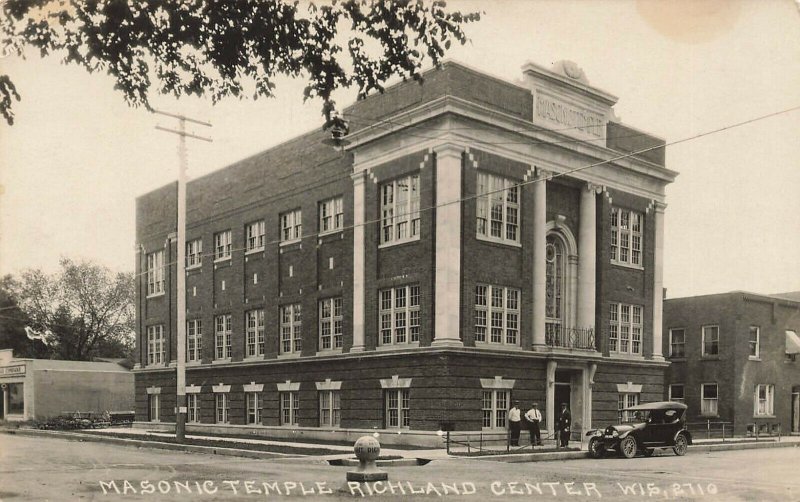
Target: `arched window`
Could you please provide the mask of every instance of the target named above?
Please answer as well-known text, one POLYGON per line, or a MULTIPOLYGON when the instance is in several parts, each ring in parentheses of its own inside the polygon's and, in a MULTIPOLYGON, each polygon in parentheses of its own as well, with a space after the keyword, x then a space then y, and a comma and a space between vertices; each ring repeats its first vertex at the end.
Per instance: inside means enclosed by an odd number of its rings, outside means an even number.
POLYGON ((566 255, 564 241, 557 235, 552 233, 547 236, 545 257, 546 261, 546 300, 545 307, 547 344, 560 345, 559 341, 564 334, 566 289, 565 279, 566 275, 566 255))

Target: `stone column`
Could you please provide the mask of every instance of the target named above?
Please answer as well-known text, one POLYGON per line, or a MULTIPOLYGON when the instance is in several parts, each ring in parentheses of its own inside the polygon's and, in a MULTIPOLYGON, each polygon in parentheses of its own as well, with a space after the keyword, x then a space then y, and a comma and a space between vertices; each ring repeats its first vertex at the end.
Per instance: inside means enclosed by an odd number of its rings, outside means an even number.
POLYGON ((3 395, 3 419, 7 420, 8 419, 9 409, 9 393, 7 385, 2 389, 3 395))
POLYGON ((667 204, 659 202, 655 202, 654 207, 654 219, 655 223, 654 236, 654 274, 653 297, 653 343, 652 360, 664 360, 662 353, 663 307, 663 253, 664 231, 664 212, 667 204))
POLYGON ((553 360, 548 360, 546 368, 546 418, 547 428, 551 435, 555 436, 555 409, 556 405, 555 400, 555 377, 557 366, 557 362, 553 360))
POLYGON ((576 328, 584 329, 589 328, 594 328, 595 320, 596 276, 596 187, 588 182, 581 190, 578 250, 579 257, 578 266, 578 291, 577 324, 576 328))
POLYGON ((460 336, 460 324, 461 256, 461 229, 462 159, 463 149, 456 145, 447 144, 436 148, 436 203, 435 250, 435 339, 431 344, 435 346, 464 346, 460 336))
POLYGON ((366 178, 366 171, 360 171, 352 175, 354 189, 353 208, 353 343, 349 352, 360 352, 365 350, 365 227, 364 229, 366 207, 365 202, 366 178))
POLYGON ((533 270, 533 285, 532 302, 533 310, 532 314, 533 320, 533 350, 543 350, 546 346, 545 333, 546 287, 546 179, 551 174, 547 171, 537 168, 538 179, 533 185, 533 238, 532 242, 533 270))

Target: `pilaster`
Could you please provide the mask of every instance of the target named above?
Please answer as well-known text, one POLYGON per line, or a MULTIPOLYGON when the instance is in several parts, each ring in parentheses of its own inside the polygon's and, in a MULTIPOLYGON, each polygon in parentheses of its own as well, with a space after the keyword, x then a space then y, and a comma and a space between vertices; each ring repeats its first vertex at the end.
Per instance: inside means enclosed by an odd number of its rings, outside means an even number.
POLYGON ((596 195, 599 191, 598 187, 591 183, 587 183, 581 189, 578 249, 579 256, 578 269, 578 289, 577 328, 594 328, 595 322, 596 276, 596 230, 597 226, 596 209, 596 195))
POLYGON ((434 338, 432 346, 463 346, 460 334, 461 253, 461 231, 462 163, 463 147, 446 143, 434 149, 436 153, 436 186, 435 249, 435 297, 434 338))
POLYGON ((659 202, 655 202, 654 207, 655 232, 654 243, 654 273, 653 296, 653 344, 652 359, 661 361, 665 360, 662 354, 663 320, 663 260, 664 226, 664 213, 666 208, 666 204, 659 202))
POLYGON ((365 195, 366 171, 359 171, 352 175, 354 192, 353 205, 353 318, 352 322, 353 330, 353 342, 349 352, 360 352, 365 350, 365 231, 364 227, 366 206, 365 201, 365 195))
POLYGON ((533 275, 532 310, 533 322, 533 350, 542 350, 546 347, 545 330, 546 316, 546 236, 547 232, 546 215, 546 186, 550 173, 537 167, 537 179, 533 186, 533 236, 532 243, 533 275))

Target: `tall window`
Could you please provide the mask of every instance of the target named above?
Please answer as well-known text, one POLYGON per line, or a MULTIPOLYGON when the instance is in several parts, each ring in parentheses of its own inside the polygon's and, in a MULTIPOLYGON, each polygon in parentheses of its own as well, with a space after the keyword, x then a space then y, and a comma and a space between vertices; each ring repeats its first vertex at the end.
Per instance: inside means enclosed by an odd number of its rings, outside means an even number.
POLYGON ((302 220, 301 209, 296 209, 280 214, 281 234, 280 238, 281 242, 290 242, 298 240, 302 237, 302 220))
POLYGON ((199 423, 200 419, 199 410, 199 403, 198 394, 194 393, 186 394, 187 402, 187 421, 190 423, 199 423))
POLYGON ((229 394, 224 392, 220 393, 215 393, 216 423, 220 424, 224 424, 229 423, 229 410, 230 412, 229 394))
POLYGON ((716 383, 710 383, 708 384, 701 384, 701 415, 716 416, 718 415, 718 387, 716 383))
POLYGON ((564 281, 566 261, 564 244, 560 238, 552 234, 547 236, 546 245, 546 279, 545 298, 546 332, 548 340, 552 337, 561 337, 563 332, 564 281))
POLYGON ((483 417, 482 428, 502 429, 506 428, 507 411, 509 407, 509 390, 483 390, 482 395, 482 411, 483 417))
POLYGON ((147 274, 148 296, 163 294, 164 292, 164 251, 160 250, 148 254, 146 260, 147 274))
POLYGON ((215 359, 229 359, 231 356, 231 335, 232 331, 231 324, 231 314, 223 314, 215 317, 215 359))
POLYGON ((156 422, 160 421, 160 394, 149 394, 148 397, 149 421, 156 422))
POLYGON ((613 207, 611 215, 611 260, 616 263, 642 266, 642 226, 643 218, 641 213, 624 209, 613 207))
POLYGON ((246 357, 255 357, 264 355, 265 349, 265 332, 264 309, 249 310, 245 315, 246 325, 246 357))
POLYGON ((385 395, 386 428, 406 428, 410 426, 410 394, 409 389, 386 389, 385 395))
POLYGON ((342 297, 324 299, 319 302, 319 325, 320 349, 323 350, 341 348, 343 344, 342 323, 343 323, 342 308, 342 297))
POLYGON ((415 174, 381 184, 381 244, 393 242, 402 242, 419 238, 419 206, 420 202, 419 175, 415 174))
POLYGON ((702 356, 714 356, 719 355, 719 326, 702 326, 702 356))
POLYGON ((280 418, 280 425, 297 425, 299 406, 298 392, 294 391, 290 391, 286 392, 280 392, 281 411, 280 418))
POLYGON ((231 256, 231 247, 232 239, 230 229, 216 234, 214 236, 215 245, 214 254, 214 260, 220 260, 229 259, 231 256))
POLYGON ((669 401, 684 402, 685 397, 684 396, 684 384, 671 384, 669 387, 669 401))
POLYGON ((519 321, 519 300, 520 292, 516 289, 497 286, 478 284, 475 289, 475 341, 480 342, 514 345, 518 345, 519 321))
POLYGON ((669 352, 670 357, 686 357, 685 348, 685 329, 669 329, 669 335, 670 339, 669 352))
POLYGON ((323 201, 319 203, 319 232, 321 233, 332 232, 343 228, 343 197, 339 196, 323 201))
POLYGON ((198 361, 198 362, 202 360, 202 321, 199 319, 196 319, 187 321, 187 361, 191 362, 198 361))
POLYGON ((301 304, 292 304, 281 306, 281 354, 296 353, 300 353, 302 349, 302 340, 301 335, 302 331, 301 304))
POLYGON ((257 425, 261 423, 261 417, 262 403, 260 395, 258 392, 247 392, 246 395, 247 424, 252 425, 257 425))
POLYGON ((643 327, 642 322, 642 307, 638 305, 630 305, 618 303, 610 303, 610 312, 609 351, 624 354, 642 354, 642 331, 643 327))
POLYGON ((749 357, 755 359, 760 358, 760 327, 756 326, 750 326, 749 331, 749 357))
POLYGON ((200 266, 202 262, 202 239, 196 239, 186 242, 186 267, 188 268, 198 266, 200 266))
POLYGON ((147 326, 147 365, 156 365, 163 364, 165 360, 164 325, 147 326))
POLYGON ((341 419, 341 400, 340 391, 336 390, 325 390, 319 392, 320 414, 320 427, 339 427, 341 419))
POLYGON ((263 220, 251 223, 246 226, 246 251, 262 250, 265 246, 265 222, 263 220))
POLYGON ((402 344, 419 341, 420 329, 420 293, 419 286, 409 285, 383 290, 379 292, 381 345, 402 344))
POLYGON ((618 410, 619 420, 622 422, 628 422, 634 419, 634 412, 627 410, 630 408, 639 404, 639 393, 620 393, 618 396, 618 410))
POLYGON ((477 178, 477 198, 476 202, 477 222, 477 233, 478 237, 502 242, 519 243, 519 188, 513 180, 484 172, 479 172, 477 178))
POLYGON ((754 399, 754 416, 774 416, 774 385, 768 384, 760 384, 755 386, 754 399))

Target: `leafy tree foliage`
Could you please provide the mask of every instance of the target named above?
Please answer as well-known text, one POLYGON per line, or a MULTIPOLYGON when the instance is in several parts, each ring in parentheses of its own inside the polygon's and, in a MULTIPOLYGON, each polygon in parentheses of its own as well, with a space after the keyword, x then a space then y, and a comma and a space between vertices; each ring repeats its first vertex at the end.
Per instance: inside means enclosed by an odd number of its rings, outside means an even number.
POLYGON ((0 278, 0 349, 13 349, 15 357, 48 358, 50 354, 50 348, 38 340, 30 340, 27 336, 24 329, 30 322, 17 303, 12 292, 16 286, 12 276, 7 275, 0 278))
MULTIPOLYGON (((332 93, 337 89, 357 86, 359 98, 374 90, 382 91, 384 82, 394 76, 419 78, 418 71, 426 59, 437 64, 453 42, 464 44, 467 40, 461 25, 479 20, 479 13, 448 12, 444 0, 329 0, 321 5, 285 0, 26 0, 4 0, 0 29, 6 39, 6 50, 20 55, 26 46, 35 47, 42 55, 59 54, 65 64, 76 64, 91 72, 104 71, 113 77, 129 104, 148 106, 151 91, 177 96, 209 94, 214 100, 251 93, 253 98, 273 96, 276 76, 305 77, 305 99, 321 97, 327 126, 331 125, 335 109, 332 93)), ((13 123, 12 101, 20 97, 8 76, 0 74, 0 111, 9 123, 13 123)))
POLYGON ((113 273, 107 268, 88 262, 77 262, 62 258, 60 272, 50 275, 38 270, 26 270, 10 286, 14 299, 31 327, 39 332, 50 332, 45 341, 49 348, 49 357, 72 360, 90 360, 95 357, 128 357, 133 348, 135 323, 135 281, 132 273, 113 273))

